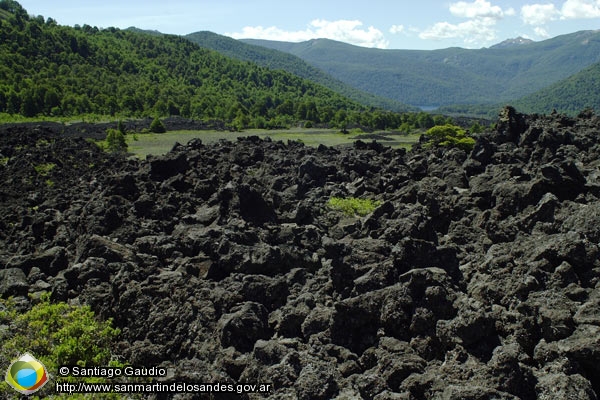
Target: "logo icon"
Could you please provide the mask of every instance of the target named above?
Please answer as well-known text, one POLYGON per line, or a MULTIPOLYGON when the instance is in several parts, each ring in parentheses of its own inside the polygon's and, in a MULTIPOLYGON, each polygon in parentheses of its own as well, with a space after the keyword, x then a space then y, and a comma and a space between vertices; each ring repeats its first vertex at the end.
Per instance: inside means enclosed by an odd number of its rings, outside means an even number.
POLYGON ((43 364, 38 360, 28 353, 25 353, 17 360, 12 363, 7 370, 5 379, 7 383, 20 393, 27 395, 34 393, 43 387, 48 382, 48 374, 43 364))

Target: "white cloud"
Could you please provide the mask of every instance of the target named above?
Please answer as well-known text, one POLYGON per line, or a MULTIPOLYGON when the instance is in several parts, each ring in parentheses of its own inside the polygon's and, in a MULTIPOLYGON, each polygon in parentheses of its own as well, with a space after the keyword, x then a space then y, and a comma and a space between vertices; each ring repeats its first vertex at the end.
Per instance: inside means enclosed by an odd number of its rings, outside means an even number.
POLYGON ((468 44, 491 41, 496 39, 496 33, 493 28, 495 21, 491 18, 477 18, 457 24, 451 24, 447 22, 440 22, 420 33, 419 37, 423 39, 432 39, 436 40, 456 38, 462 38, 468 44))
POLYGON ((502 11, 501 7, 492 5, 491 3, 485 0, 476 0, 472 3, 461 1, 450 4, 450 13, 456 16, 470 19, 479 17, 500 19, 504 16, 504 12, 502 11))
POLYGON ((257 26, 253 27, 249 26, 243 28, 242 32, 226 33, 226 35, 237 39, 247 38, 299 42, 319 38, 326 38, 365 47, 387 48, 389 44, 384 35, 381 31, 371 26, 366 29, 362 29, 363 23, 358 20, 343 20, 331 21, 315 19, 308 25, 307 29, 298 31, 287 31, 274 26, 265 28, 261 26, 257 26))
POLYGON ((545 28, 539 27, 539 26, 534 28, 534 32, 535 32, 537 36, 541 37, 546 38, 550 37, 550 35, 545 28))
POLYGON ((394 34, 401 33, 405 31, 405 27, 402 25, 392 25, 389 30, 390 33, 394 34))
POLYGON ((489 1, 485 0, 475 0, 472 2, 460 1, 450 4, 449 9, 450 13, 454 16, 468 19, 467 21, 455 24, 447 22, 439 22, 423 31, 419 35, 420 38, 437 40, 459 38, 469 45, 481 44, 497 39, 496 32, 494 28, 498 21, 507 16, 513 16, 517 13, 514 8, 508 8, 504 11, 500 6, 494 5, 489 1))
POLYGON ((523 21, 527 24, 536 26, 543 25, 551 21, 558 19, 560 15, 560 11, 556 7, 554 4, 549 3, 547 4, 538 4, 524 5, 521 9, 521 17, 523 21))
POLYGON ((562 5, 561 12, 561 19, 575 19, 596 18, 600 17, 600 0, 568 0, 562 5))
POLYGON ((539 26, 555 20, 598 18, 600 17, 600 0, 566 0, 559 10, 553 3, 539 4, 532 4, 524 5, 521 9, 521 19, 527 24, 535 26, 539 26))

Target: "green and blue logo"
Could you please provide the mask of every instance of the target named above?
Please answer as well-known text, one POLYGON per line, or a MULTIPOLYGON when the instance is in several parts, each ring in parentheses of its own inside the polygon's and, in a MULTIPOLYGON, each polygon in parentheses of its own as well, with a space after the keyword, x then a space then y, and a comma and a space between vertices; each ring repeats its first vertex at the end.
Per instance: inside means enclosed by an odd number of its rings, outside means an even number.
POLYGON ((7 370, 5 379, 7 383, 20 393, 27 395, 34 393, 43 387, 48 382, 48 375, 45 367, 41 362, 28 353, 25 353, 17 360, 12 363, 7 370))

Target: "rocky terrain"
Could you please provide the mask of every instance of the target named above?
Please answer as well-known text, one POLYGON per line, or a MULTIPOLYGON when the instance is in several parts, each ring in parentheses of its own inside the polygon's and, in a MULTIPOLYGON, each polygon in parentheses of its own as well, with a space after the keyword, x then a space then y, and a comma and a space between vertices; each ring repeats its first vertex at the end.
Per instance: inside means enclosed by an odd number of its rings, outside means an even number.
POLYGON ((89 304, 102 319, 111 317, 123 333, 114 350, 134 365, 167 367, 176 372, 173 379, 193 383, 270 383, 271 393, 196 395, 196 398, 233 399, 598 399, 600 381, 600 118, 588 113, 573 119, 559 115, 524 116, 507 107, 498 120, 496 131, 479 135, 473 152, 416 145, 410 153, 360 141, 350 148, 306 147, 300 143, 263 141, 253 137, 206 146, 198 140, 176 147, 165 156, 138 161, 103 153, 85 140, 57 135, 42 127, 7 126, 0 129, 0 296, 15 296, 24 308, 28 307, 27 295, 51 290, 53 300, 89 304), (366 217, 347 216, 326 206, 331 196, 377 199, 382 204, 366 217))

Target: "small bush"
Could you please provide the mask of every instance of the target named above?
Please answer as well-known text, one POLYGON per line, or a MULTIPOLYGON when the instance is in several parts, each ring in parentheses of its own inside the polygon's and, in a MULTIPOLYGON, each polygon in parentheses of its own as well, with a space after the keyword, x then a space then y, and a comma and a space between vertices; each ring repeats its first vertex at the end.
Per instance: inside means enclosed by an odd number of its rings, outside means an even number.
POLYGON ((127 151, 128 146, 126 142, 125 137, 121 131, 114 129, 108 129, 107 133, 106 142, 108 151, 114 152, 127 151))
POLYGON ((334 210, 340 211, 349 216, 364 216, 372 212, 380 205, 381 205, 381 201, 368 199, 362 199, 351 197, 347 198, 331 197, 328 202, 328 207, 334 210))
POLYGON ((166 128, 162 122, 159 118, 155 118, 151 124, 149 130, 153 133, 164 133, 166 132, 166 128))
POLYGON ((465 130, 457 126, 449 124, 444 125, 435 126, 427 130, 425 134, 429 139, 429 143, 440 146, 456 147, 468 152, 472 150, 475 143, 475 140, 467 135, 465 130))
MULTIPOLYGON (((41 302, 33 306, 29 311, 21 313, 13 301, 0 299, 0 325, 6 325, 8 329, 0 332, 0 340, 2 347, 0 354, 1 365, 6 365, 26 352, 30 352, 43 363, 51 376, 58 377, 57 368, 62 365, 97 366, 123 366, 124 364, 112 359, 110 346, 121 332, 111 326, 112 321, 99 321, 89 306, 74 306, 63 303, 50 304, 48 294, 42 296, 41 302)), ((53 384, 48 384, 35 395, 45 396, 54 392, 53 384)), ((8 384, 0 385, 0 396, 14 393, 8 384)), ((89 382, 99 382, 103 379, 89 378, 89 382)), ((120 398, 120 396, 109 395, 103 398, 120 398)), ((74 398, 87 398, 88 396, 78 396, 74 398)), ((70 381, 75 378, 63 378, 70 381)))
POLYGON ((56 167, 56 163, 43 163, 45 164, 40 164, 34 167, 35 171, 41 176, 46 176, 56 167))

